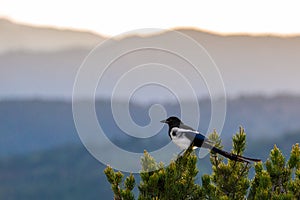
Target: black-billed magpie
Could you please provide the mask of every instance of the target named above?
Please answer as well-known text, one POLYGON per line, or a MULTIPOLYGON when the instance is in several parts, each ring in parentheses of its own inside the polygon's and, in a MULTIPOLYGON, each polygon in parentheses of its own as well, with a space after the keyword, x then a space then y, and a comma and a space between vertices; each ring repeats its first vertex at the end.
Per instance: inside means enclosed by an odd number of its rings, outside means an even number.
POLYGON ((213 146, 213 142, 208 139, 203 135, 201 133, 186 125, 179 119, 176 117, 172 116, 165 120, 160 121, 169 125, 169 129, 168 133, 171 139, 180 149, 185 150, 189 148, 192 145, 193 148, 204 147, 202 148, 207 148, 216 153, 220 154, 225 157, 235 161, 245 162, 254 161, 252 162, 257 162, 261 161, 260 159, 250 158, 238 155, 224 151, 213 146))

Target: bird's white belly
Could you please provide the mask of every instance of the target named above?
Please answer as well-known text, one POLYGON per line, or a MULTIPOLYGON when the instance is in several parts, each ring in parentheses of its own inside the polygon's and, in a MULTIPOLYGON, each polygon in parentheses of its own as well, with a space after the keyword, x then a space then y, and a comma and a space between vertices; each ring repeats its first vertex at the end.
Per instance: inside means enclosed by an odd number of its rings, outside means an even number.
POLYGON ((182 150, 187 149, 191 144, 191 140, 190 140, 186 137, 172 137, 172 141, 182 150))

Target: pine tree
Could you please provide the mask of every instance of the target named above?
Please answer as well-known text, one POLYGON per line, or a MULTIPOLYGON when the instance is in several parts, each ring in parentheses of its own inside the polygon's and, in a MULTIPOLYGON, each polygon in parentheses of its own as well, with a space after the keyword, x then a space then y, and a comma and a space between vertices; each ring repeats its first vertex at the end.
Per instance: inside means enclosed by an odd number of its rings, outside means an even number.
MULTIPOLYGON (((210 159, 212 166, 212 174, 205 174, 201 177, 202 186, 195 183, 198 173, 197 164, 197 158, 191 147, 181 156, 174 160, 167 166, 162 163, 157 163, 154 159, 148 152, 144 151, 144 157, 141 158, 142 172, 140 173, 141 181, 138 186, 139 192, 138 200, 149 200, 190 199, 229 200, 251 199, 249 200, 286 199, 300 199, 300 151, 299 144, 295 144, 292 148, 288 162, 275 144, 271 151, 269 157, 265 163, 260 162, 255 164, 255 176, 251 181, 249 178, 249 170, 251 166, 247 163, 240 162, 229 160, 212 152, 210 155, 210 159)), ((133 200, 134 196, 132 191, 135 185, 135 179, 131 173, 123 182, 123 174, 120 172, 115 172, 111 167, 107 167, 104 172, 111 185, 115 200, 133 200)), ((241 126, 238 133, 233 136, 233 148, 231 152, 241 156, 246 148, 246 134, 241 126)), ((215 142, 215 146, 222 149, 221 140, 215 130, 208 138, 215 142)))
POLYGON ((120 172, 114 172, 114 170, 110 167, 108 166, 104 171, 104 172, 106 175, 107 179, 111 185, 112 190, 114 194, 114 199, 116 200, 120 200, 124 199, 129 200, 134 200, 134 196, 132 191, 134 188, 135 184, 135 180, 133 175, 131 174, 125 179, 123 188, 121 185, 122 180, 124 175, 120 172))
MULTIPOLYGON (((244 199, 247 193, 247 191, 250 185, 250 182, 248 178, 248 174, 250 167, 248 163, 240 162, 229 160, 226 164, 223 158, 218 155, 211 153, 211 160, 213 172, 209 177, 205 177, 205 179, 211 179, 209 180, 203 180, 203 187, 207 187, 216 188, 213 190, 208 190, 212 192, 206 194, 206 198, 215 197, 215 199, 244 199), (205 184, 211 184, 209 186, 205 184)), ((232 153, 240 155, 244 152, 246 145, 246 135, 243 128, 241 126, 239 131, 233 138, 233 146, 232 153)), ((217 133, 213 132, 210 136, 210 140, 215 141, 218 148, 222 148, 220 140, 217 133)), ((204 189, 204 194, 206 191, 204 189)))
POLYGON ((167 200, 170 199, 196 199, 200 187, 195 183, 195 178, 198 172, 196 166, 197 158, 191 148, 186 151, 184 155, 180 157, 175 161, 172 161, 169 166, 164 168, 162 164, 157 165, 152 157, 145 151, 144 157, 141 162, 143 168, 141 174, 141 178, 142 180, 139 186, 140 193, 139 198, 140 200, 157 199, 167 200))

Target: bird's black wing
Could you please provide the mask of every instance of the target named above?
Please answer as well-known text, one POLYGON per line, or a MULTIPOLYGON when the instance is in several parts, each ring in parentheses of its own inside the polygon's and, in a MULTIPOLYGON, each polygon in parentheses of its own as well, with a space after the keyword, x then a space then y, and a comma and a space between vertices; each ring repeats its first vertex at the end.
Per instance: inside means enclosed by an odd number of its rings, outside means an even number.
POLYGON ((203 147, 207 148, 213 146, 213 142, 211 141, 202 134, 200 132, 196 131, 190 127, 186 125, 181 125, 179 129, 178 128, 178 133, 182 134, 186 137, 192 142, 191 144, 195 147, 201 147, 203 144, 203 147), (206 145, 207 144, 209 145, 206 145))
POLYGON ((180 128, 188 130, 197 131, 195 130, 189 126, 185 125, 186 124, 181 123, 179 127, 180 128))
POLYGON ((182 124, 181 123, 180 128, 176 129, 177 133, 179 137, 184 137, 188 138, 189 141, 193 141, 189 144, 192 145, 194 146, 192 147, 201 147, 210 149, 214 152, 222 155, 232 160, 243 162, 247 162, 251 161, 258 162, 262 160, 258 159, 252 158, 242 156, 227 152, 218 148, 214 147, 214 143, 207 138, 202 134, 200 132, 196 131, 192 128, 184 124, 182 124))

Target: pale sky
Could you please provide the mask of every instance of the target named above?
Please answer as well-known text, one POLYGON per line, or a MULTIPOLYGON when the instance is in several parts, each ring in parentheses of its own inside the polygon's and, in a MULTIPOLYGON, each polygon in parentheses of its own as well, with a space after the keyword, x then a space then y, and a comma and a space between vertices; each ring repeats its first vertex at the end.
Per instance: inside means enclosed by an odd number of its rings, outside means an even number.
POLYGON ((93 31, 105 35, 116 35, 136 29, 145 28, 162 28, 187 27, 193 27, 214 32, 227 33, 264 33, 287 34, 300 34, 300 0, 293 0, 205 0, 185 0, 187 1, 167 0, 105 0, 107 1, 91 0, 77 1, 71 0, 0 0, 0 17, 5 17, 16 21, 30 24, 82 29, 93 31))

